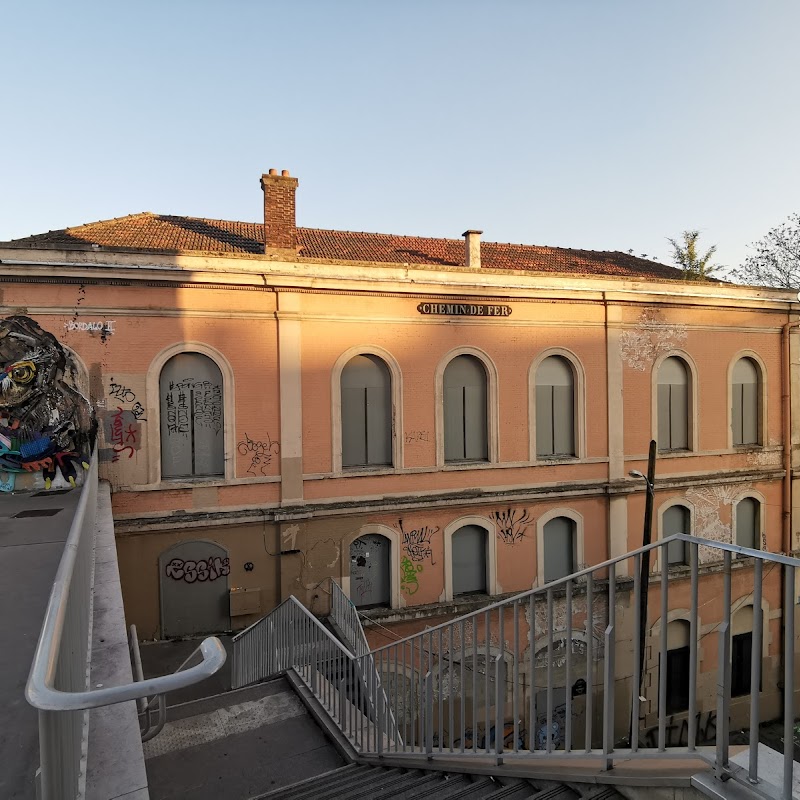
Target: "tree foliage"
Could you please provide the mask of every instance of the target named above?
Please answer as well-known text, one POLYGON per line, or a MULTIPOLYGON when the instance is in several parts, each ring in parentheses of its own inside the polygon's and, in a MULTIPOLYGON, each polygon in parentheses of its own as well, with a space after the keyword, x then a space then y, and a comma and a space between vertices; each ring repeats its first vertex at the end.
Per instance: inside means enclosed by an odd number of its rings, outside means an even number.
POLYGON ((762 239, 749 246, 756 252, 746 258, 744 264, 731 272, 732 277, 745 284, 791 289, 800 289, 800 214, 792 214, 782 223, 768 232, 762 239))
POLYGON ((683 271, 685 280, 708 280, 721 266, 709 263, 717 249, 716 245, 709 248, 705 254, 701 255, 698 249, 698 240, 701 233, 697 230, 691 230, 682 232, 681 242, 671 238, 667 238, 673 250, 672 255, 673 260, 683 271))

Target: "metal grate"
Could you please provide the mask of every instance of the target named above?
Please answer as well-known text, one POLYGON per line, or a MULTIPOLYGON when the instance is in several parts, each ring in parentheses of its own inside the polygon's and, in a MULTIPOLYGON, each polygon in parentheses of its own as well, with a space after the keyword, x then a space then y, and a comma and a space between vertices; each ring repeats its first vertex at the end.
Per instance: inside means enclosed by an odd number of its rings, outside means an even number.
POLYGON ((22 511, 16 514, 11 517, 16 519, 23 518, 42 517, 53 516, 63 510, 63 508, 49 508, 47 509, 31 509, 22 511))
POLYGON ((69 488, 56 489, 44 490, 38 491, 32 494, 31 497, 50 496, 65 494, 67 494, 73 491, 71 487, 69 488))

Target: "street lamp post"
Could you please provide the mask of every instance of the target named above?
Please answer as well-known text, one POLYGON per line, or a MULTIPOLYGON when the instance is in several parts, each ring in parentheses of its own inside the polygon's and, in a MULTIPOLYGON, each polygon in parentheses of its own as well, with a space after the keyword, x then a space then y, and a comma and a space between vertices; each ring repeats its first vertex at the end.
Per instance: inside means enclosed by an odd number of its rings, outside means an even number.
MULTIPOLYGON (((650 550, 642 553, 640 573, 640 594, 639 607, 640 613, 639 644, 639 685, 636 689, 641 697, 642 683, 644 675, 644 662, 648 604, 650 563, 650 550)), ((649 450, 647 476, 637 470, 630 471, 629 476, 636 478, 640 478, 646 482, 647 492, 643 529, 642 546, 645 547, 651 543, 652 522, 655 490, 654 486, 656 451, 657 445, 655 440, 651 440, 649 450)), ((633 747, 634 736, 638 735, 638 720, 631 719, 631 728, 630 743, 633 747)))

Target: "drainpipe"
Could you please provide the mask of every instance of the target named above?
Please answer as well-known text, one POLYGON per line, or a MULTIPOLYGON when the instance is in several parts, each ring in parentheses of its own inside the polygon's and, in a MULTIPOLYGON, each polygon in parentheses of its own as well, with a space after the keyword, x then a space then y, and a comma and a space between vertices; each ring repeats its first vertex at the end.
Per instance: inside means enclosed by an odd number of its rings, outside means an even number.
MULTIPOLYGON (((786 555, 791 555, 792 545, 791 519, 792 515, 792 427, 790 333, 793 328, 800 327, 800 321, 789 321, 782 327, 782 412, 783 434, 783 460, 784 464, 782 538, 781 548, 786 555)), ((785 676, 785 666, 788 655, 785 650, 785 632, 788 613, 794 613, 794 607, 785 608, 786 588, 786 569, 781 567, 780 574, 781 578, 780 585, 782 602, 784 606, 781 618, 782 663, 781 674, 785 676)), ((793 686, 785 686, 785 679, 782 691, 782 706, 786 708, 786 692, 793 692, 793 686)), ((791 593, 794 600, 794 586, 791 593)))
POLYGON ((790 555, 792 549, 791 534, 791 520, 792 498, 791 485, 792 463, 791 377, 790 346, 790 333, 792 328, 800 327, 800 321, 789 321, 782 327, 782 405, 783 437, 783 460, 785 472, 783 486, 782 550, 786 555, 790 555))

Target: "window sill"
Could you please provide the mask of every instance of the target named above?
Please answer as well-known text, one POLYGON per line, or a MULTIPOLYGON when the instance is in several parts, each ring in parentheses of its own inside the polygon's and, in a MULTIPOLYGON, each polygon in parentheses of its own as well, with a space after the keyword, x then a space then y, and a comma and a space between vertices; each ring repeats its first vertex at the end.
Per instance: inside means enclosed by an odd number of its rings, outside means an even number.
POLYGON ((238 478, 228 478, 217 476, 216 477, 185 479, 165 479, 159 482, 141 485, 122 485, 114 491, 138 492, 161 491, 210 487, 220 487, 256 484, 277 483, 281 480, 280 476, 273 476, 238 478))
POLYGON ((578 463, 581 461, 580 457, 573 455, 555 455, 551 456, 537 456, 534 463, 539 466, 544 466, 570 464, 578 463))
POLYGON ((686 449, 681 449, 679 450, 659 450, 657 454, 659 458, 678 458, 696 456, 704 454, 694 450, 686 449))

